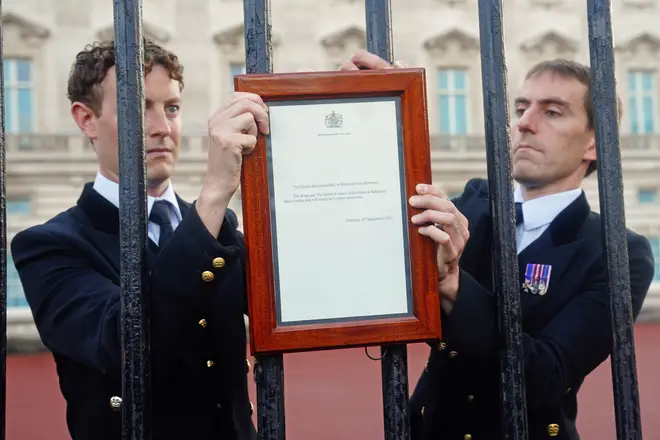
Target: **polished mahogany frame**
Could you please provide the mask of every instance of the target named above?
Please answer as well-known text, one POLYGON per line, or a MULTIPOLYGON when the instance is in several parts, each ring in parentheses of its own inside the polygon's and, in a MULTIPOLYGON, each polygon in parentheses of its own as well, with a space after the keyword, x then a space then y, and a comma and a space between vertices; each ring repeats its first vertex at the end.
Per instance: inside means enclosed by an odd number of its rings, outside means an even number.
MULTIPOLYGON (((272 234, 271 228, 267 144, 265 136, 259 135, 255 151, 243 158, 242 187, 241 191, 247 259, 247 278, 250 325, 250 343, 252 353, 290 352, 438 340, 441 335, 436 246, 430 239, 418 233, 418 228, 410 222, 410 218, 419 211, 407 204, 404 215, 407 220, 412 306, 412 316, 354 320, 341 322, 277 325, 272 234)), ((400 101, 400 119, 404 162, 402 166, 405 177, 405 191, 408 198, 416 193, 416 184, 432 182, 426 96, 425 71, 421 68, 405 69, 236 75, 234 80, 236 91, 259 94, 266 104, 276 101, 323 100, 352 98, 397 97, 400 101)))

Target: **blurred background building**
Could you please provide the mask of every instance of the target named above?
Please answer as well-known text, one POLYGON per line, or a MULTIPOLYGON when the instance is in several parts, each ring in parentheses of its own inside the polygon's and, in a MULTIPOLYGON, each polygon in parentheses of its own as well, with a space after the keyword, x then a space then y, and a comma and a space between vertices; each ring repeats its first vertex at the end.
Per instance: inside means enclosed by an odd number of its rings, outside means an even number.
MULTIPOLYGON (((106 0, 3 0, 3 11, 8 213, 9 241, 17 231, 44 221, 75 203, 84 182, 95 177, 95 155, 70 118, 66 90, 67 74, 77 52, 94 40, 113 37, 113 2, 106 0)), ((449 193, 458 193, 470 177, 486 175, 477 0, 392 0, 395 58, 426 69, 434 180, 449 193)), ((184 134, 181 157, 175 180, 176 190, 185 198, 192 201, 199 193, 205 168, 207 141, 205 130, 208 118, 233 90, 233 75, 244 71, 242 0, 143 0, 144 34, 179 54, 185 66, 185 85, 183 106, 184 134)), ((660 95, 659 91, 660 43, 658 0, 612 0, 618 91, 624 104, 621 134, 627 225, 650 239, 656 259, 656 279, 644 310, 644 319, 652 318, 660 308, 660 141, 660 95)), ((276 73, 302 69, 333 70, 365 42, 364 0, 272 0, 273 61, 276 73)), ((589 63, 586 3, 569 0, 504 0, 504 21, 510 94, 515 91, 526 70, 540 60, 563 56, 589 63)), ((9 254, 8 269, 8 312, 10 345, 36 340, 31 315, 24 300, 21 284, 9 254)), ((596 176, 587 179, 585 189, 594 210, 599 207, 596 176)), ((231 205, 240 215, 240 202, 237 196, 231 205)))

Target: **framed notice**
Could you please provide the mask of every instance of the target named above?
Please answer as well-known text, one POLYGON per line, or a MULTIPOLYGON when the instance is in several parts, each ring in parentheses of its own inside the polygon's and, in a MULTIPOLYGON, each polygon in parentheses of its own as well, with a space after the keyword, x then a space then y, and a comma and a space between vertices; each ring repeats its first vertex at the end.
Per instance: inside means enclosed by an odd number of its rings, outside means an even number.
POLYGON ((415 68, 372 71, 290 73, 235 76, 235 90, 259 94, 269 108, 270 134, 260 137, 253 153, 244 157, 242 175, 242 206, 247 255, 251 353, 288 352, 435 340, 441 338, 436 245, 417 231, 409 219, 418 211, 409 205, 408 200, 415 192, 416 183, 431 183, 431 170, 424 70, 415 68))

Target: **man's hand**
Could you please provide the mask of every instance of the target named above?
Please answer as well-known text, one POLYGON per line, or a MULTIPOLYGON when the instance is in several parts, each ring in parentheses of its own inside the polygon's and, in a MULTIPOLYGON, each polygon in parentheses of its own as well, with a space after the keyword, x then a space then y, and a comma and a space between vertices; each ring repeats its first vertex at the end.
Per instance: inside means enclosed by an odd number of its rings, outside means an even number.
MULTIPOLYGON (((395 61, 391 63, 368 51, 360 48, 352 57, 341 64, 338 69, 340 71, 363 70, 388 69, 397 68, 406 68, 410 66, 400 61, 395 61)), ((297 72, 314 72, 315 70, 308 68, 302 68, 297 70, 297 72)))
POLYGON ((243 155, 250 154, 255 147, 259 132, 265 135, 269 133, 268 116, 268 110, 262 99, 256 94, 238 92, 233 94, 229 101, 212 115, 208 124, 208 130, 210 142, 205 188, 223 195, 231 197, 240 184, 240 174, 243 155))
POLYGON ((419 214, 414 215, 410 220, 416 225, 420 225, 419 233, 430 238, 438 245, 437 256, 437 261, 439 273, 439 288, 442 300, 451 303, 455 302, 458 291, 459 271, 459 260, 469 237, 468 222, 466 218, 454 205, 443 192, 431 185, 419 184, 417 188, 417 195, 412 196, 409 202, 412 207, 425 210, 419 214))
POLYGON ((346 70, 358 70, 363 69, 370 70, 381 69, 404 68, 408 67, 405 63, 398 61, 391 63, 381 58, 376 55, 365 50, 361 49, 356 52, 351 58, 340 65, 339 70, 345 71, 346 70))
POLYGON ((210 143, 208 156, 207 171, 201 194, 196 206, 202 220, 212 234, 216 237, 219 232, 227 205, 240 184, 240 175, 243 155, 249 154, 254 150, 259 132, 266 136, 269 132, 268 109, 260 96, 250 93, 238 92, 233 94, 229 101, 213 114, 208 123, 208 130, 210 143))

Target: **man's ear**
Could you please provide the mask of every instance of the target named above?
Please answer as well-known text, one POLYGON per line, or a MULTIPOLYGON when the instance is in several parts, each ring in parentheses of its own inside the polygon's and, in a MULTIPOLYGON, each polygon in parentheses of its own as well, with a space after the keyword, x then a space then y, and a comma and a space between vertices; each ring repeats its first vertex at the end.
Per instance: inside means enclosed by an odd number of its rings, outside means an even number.
POLYGON ((582 159, 588 161, 595 161, 596 159, 597 152, 596 148, 595 135, 592 135, 589 141, 589 145, 587 149, 584 154, 582 159))
POLYGON ((93 111, 85 104, 78 102, 74 102, 71 106, 71 114, 76 124, 84 135, 93 142, 97 137, 97 127, 96 123, 97 119, 93 111))

